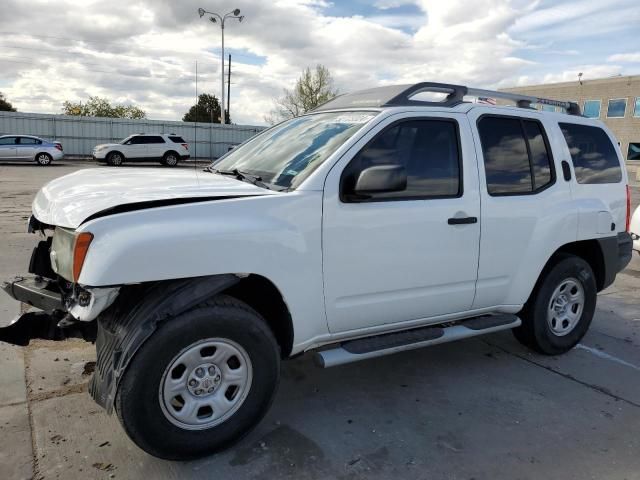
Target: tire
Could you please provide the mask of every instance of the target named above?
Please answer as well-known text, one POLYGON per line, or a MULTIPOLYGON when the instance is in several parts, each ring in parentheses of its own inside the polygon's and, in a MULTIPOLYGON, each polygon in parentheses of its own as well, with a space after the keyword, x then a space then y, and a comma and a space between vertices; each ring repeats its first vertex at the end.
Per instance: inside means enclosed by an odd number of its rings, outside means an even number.
POLYGON ((174 167, 178 165, 179 160, 179 156, 176 152, 170 151, 166 153, 165 154, 161 162, 164 166, 170 167, 174 167))
POLYGON ((35 159, 39 166, 48 166, 52 163, 53 159, 52 156, 47 153, 43 152, 41 152, 36 155, 35 159))
POLYGON ((106 161, 108 165, 113 166, 121 166, 124 162, 124 156, 119 152, 110 152, 106 157, 106 161))
POLYGON ((522 320, 522 325, 512 331, 520 343, 540 353, 548 355, 558 355, 571 350, 585 335, 591 323, 595 310, 597 299, 597 287, 593 272, 589 264, 580 257, 566 254, 556 255, 556 262, 543 271, 529 300, 519 315, 522 320), (582 301, 576 300, 582 295, 582 301))
POLYGON ((117 415, 128 436, 143 450, 154 456, 171 460, 185 460, 205 456, 229 447, 248 433, 261 419, 270 407, 279 379, 280 350, 273 334, 263 318, 246 304, 226 295, 219 296, 162 324, 140 348, 126 370, 119 386, 115 401, 117 415), (237 367, 236 377, 243 377, 236 390, 231 392, 232 401, 220 404, 222 417, 216 419, 215 405, 185 410, 184 417, 178 418, 183 410, 196 401, 202 404, 227 395, 230 390, 227 379, 234 372, 233 367, 237 367), (219 351, 222 359, 235 349, 237 362, 232 363, 231 356, 225 361, 213 362, 219 351), (180 389, 167 395, 171 382, 180 389), (191 411, 202 414, 203 418, 187 414, 191 411), (197 365, 210 364, 199 372, 197 365), (231 404, 230 410, 223 414, 225 408, 231 404), (213 393, 205 392, 206 388, 213 389, 213 393), (215 344, 215 354, 210 347, 215 344), (204 372, 207 377, 197 377, 204 372), (211 371, 212 366, 218 370, 211 371))

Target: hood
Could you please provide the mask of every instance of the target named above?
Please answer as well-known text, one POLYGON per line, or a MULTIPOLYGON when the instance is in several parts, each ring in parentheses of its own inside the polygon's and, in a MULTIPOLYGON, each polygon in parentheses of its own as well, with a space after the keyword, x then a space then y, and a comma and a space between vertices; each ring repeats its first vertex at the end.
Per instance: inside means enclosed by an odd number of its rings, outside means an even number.
MULTIPOLYGON (((181 203, 179 199, 198 201, 246 196, 273 195, 278 193, 230 177, 199 171, 182 169, 178 170, 151 168, 97 168, 84 169, 49 182, 37 193, 32 206, 34 216, 41 222, 49 225, 76 228, 88 218, 106 210, 133 204, 138 208, 146 208, 144 204, 149 203, 149 207, 153 206, 152 202, 181 203)), ((115 211, 124 211, 121 207, 115 211)))
POLYGON ((93 149, 95 150, 100 148, 109 147, 121 146, 123 144, 117 143, 107 143, 105 144, 101 144, 95 145, 93 149))

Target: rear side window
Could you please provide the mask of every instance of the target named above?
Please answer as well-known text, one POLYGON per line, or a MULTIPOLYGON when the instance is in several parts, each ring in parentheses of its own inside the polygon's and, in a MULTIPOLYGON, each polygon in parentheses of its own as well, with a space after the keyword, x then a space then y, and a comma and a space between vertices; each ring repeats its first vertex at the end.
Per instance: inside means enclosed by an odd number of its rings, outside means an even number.
POLYGON ((549 146, 541 124, 533 120, 509 117, 489 116, 482 118, 478 124, 483 153, 488 194, 492 196, 536 193, 554 182, 554 174, 549 146))
POLYGON ((169 136, 170 140, 175 143, 186 143, 184 139, 182 137, 178 136, 169 136))
POLYGON ((14 137, 3 137, 5 138, 0 138, 0 145, 15 145, 16 143, 16 138, 14 137))
POLYGON ((144 139, 144 143, 149 144, 156 144, 165 143, 164 139, 160 136, 145 136, 144 139))
POLYGON ((33 145, 40 144, 43 143, 39 140, 34 138, 26 137, 18 137, 18 143, 22 145, 33 145))
POLYGON ((450 198, 459 196, 462 190, 460 160, 457 123, 450 120, 412 120, 399 123, 386 129, 365 146, 353 159, 344 171, 342 179, 342 190, 343 198, 350 202, 349 197, 353 192, 357 178, 364 169, 379 165, 401 165, 405 167, 407 175, 407 186, 405 191, 378 193, 363 201, 406 200, 432 198, 450 198))
POLYGON ((571 155, 577 182, 583 184, 596 184, 617 183, 622 180, 622 170, 615 149, 609 137, 601 128, 592 126, 566 123, 559 123, 560 127, 567 143, 571 155))

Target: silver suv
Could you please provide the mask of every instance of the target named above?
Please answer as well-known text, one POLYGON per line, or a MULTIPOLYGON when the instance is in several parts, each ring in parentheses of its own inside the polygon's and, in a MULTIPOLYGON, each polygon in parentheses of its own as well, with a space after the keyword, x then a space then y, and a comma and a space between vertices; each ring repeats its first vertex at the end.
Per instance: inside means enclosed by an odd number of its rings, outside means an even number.
POLYGON ((157 161, 168 167, 175 167, 179 161, 190 158, 188 143, 180 136, 173 134, 134 134, 127 137, 119 143, 103 144, 94 147, 92 155, 94 160, 107 163, 112 166, 120 166, 126 161, 157 161))

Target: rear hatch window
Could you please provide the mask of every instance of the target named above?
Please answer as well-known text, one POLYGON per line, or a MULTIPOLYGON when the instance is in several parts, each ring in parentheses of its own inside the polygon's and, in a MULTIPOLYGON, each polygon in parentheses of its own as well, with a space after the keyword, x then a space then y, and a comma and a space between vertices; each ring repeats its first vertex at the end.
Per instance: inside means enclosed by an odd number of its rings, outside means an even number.
POLYGON ((612 143, 605 131, 598 127, 567 123, 559 124, 570 151, 577 181, 581 184, 596 184, 619 183, 622 179, 622 172, 618 156, 612 143))

